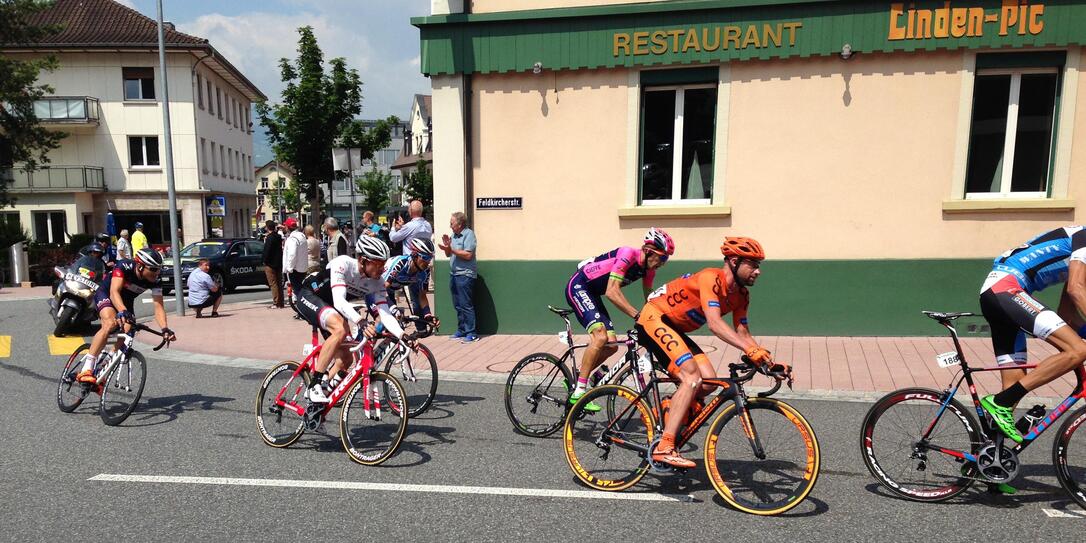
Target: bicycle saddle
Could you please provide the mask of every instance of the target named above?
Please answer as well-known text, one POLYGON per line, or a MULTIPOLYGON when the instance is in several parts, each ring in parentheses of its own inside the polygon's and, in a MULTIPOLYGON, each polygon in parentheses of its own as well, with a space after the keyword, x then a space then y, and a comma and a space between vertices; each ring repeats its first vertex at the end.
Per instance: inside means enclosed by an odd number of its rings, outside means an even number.
POLYGON ((574 312, 570 309, 563 309, 548 305, 548 309, 553 312, 559 315, 564 317, 574 312))
POLYGON ((937 321, 952 321, 962 317, 975 316, 975 314, 970 312, 946 312, 922 311, 923 314, 937 321))

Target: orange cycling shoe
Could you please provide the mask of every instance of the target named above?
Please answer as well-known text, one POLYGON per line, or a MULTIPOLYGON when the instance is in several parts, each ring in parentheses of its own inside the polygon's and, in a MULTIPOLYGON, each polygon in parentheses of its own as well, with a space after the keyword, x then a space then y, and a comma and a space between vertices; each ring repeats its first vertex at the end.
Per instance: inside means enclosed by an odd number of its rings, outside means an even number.
POLYGON ((82 383, 93 384, 97 382, 97 380, 92 370, 82 370, 77 376, 77 381, 82 383))
POLYGON ((692 461, 683 457, 672 446, 667 449, 663 449, 658 445, 651 455, 653 463, 662 463, 667 464, 673 467, 687 469, 694 468, 696 464, 692 461))

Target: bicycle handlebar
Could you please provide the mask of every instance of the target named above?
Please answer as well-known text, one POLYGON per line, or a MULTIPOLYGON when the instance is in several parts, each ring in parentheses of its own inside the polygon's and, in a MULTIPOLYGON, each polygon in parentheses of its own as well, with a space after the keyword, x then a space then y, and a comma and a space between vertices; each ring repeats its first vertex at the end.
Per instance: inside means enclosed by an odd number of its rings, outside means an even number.
POLYGON ((171 340, 167 339, 164 332, 153 329, 142 323, 133 323, 131 327, 131 331, 144 331, 163 338, 161 342, 157 346, 153 348, 153 351, 159 351, 164 347, 168 347, 171 340))
POLYGON ((424 317, 412 315, 406 315, 399 318, 402 321, 412 323, 416 325, 416 332, 412 338, 413 339, 421 339, 433 335, 439 328, 439 326, 434 326, 434 323, 424 317))
POLYGON ((733 363, 728 365, 732 380, 741 383, 753 379, 754 375, 758 373, 768 376, 774 379, 774 385, 768 390, 763 392, 757 393, 757 397, 763 398, 773 395, 780 389, 782 384, 786 382, 791 390, 793 383, 793 379, 790 368, 786 370, 771 371, 771 366, 755 364, 749 357, 743 355, 741 358, 742 363, 738 364, 733 363))

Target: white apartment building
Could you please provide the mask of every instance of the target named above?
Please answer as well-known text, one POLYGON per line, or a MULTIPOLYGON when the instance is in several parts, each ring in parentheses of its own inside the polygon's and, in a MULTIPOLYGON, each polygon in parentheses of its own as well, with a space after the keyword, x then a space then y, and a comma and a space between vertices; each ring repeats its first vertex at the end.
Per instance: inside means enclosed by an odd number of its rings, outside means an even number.
POLYGON ((276 200, 275 196, 276 192, 286 189, 292 182, 296 175, 292 167, 288 164, 272 160, 256 168, 253 176, 257 181, 257 211, 255 215, 257 229, 262 228, 266 220, 280 221, 279 210, 273 204, 276 200))
POLYGON ((431 140, 432 126, 432 95, 415 94, 412 99, 411 110, 408 123, 408 129, 403 135, 402 153, 391 167, 395 171, 399 171, 405 178, 417 169, 416 164, 420 161, 432 162, 432 144, 431 140))
MULTIPOLYGON (((390 201, 389 207, 395 208, 402 205, 402 187, 403 181, 401 171, 391 168, 401 156, 408 124, 401 122, 391 127, 390 136, 390 143, 385 147, 375 152, 373 158, 354 165, 356 176, 362 176, 366 171, 376 170, 391 174, 390 201)), ((326 201, 326 207, 322 211, 327 215, 336 217, 339 221, 350 221, 350 186, 346 178, 334 180, 333 189, 330 193, 331 201, 326 201)), ((356 188, 357 207, 359 215, 365 210, 370 209, 357 193, 356 188)), ((362 124, 369 130, 376 126, 377 120, 361 120, 362 124)), ((379 216, 383 215, 384 209, 372 209, 379 216)))
MULTIPOLYGON (((113 212, 118 229, 132 229, 136 221, 144 222, 146 235, 153 244, 168 242, 169 227, 160 69, 157 54, 157 25, 153 20, 112 0, 59 0, 50 8, 32 17, 32 24, 62 24, 63 30, 34 44, 0 44, 0 54, 13 58, 55 55, 60 65, 54 72, 43 72, 39 80, 54 87, 54 95, 37 103, 34 111, 45 126, 67 133, 59 148, 51 152, 48 167, 29 174, 16 164, 6 173, 13 179, 10 189, 17 202, 14 209, 2 212, 15 215, 36 241, 63 242, 67 234, 97 232, 105 229, 107 212, 113 212)), ((175 178, 180 224, 185 244, 210 236, 247 236, 257 202, 254 172, 251 104, 267 97, 205 39, 181 33, 168 24, 165 36, 175 178), (219 203, 225 203, 224 215, 208 215, 219 211, 219 203)))

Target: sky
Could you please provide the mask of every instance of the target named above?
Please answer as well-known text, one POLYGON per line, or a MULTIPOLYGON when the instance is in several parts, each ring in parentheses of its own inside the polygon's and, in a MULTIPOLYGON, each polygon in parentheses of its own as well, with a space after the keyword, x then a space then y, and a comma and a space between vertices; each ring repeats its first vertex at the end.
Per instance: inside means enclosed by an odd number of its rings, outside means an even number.
MULTIPOLYGON (((164 19, 174 23, 179 31, 205 38, 267 96, 272 103, 278 101, 284 85, 280 80, 279 59, 284 57, 294 60, 296 53, 299 26, 312 26, 326 60, 337 57, 345 58, 349 67, 357 69, 361 77, 363 98, 361 118, 385 118, 393 114, 404 120, 409 117, 413 94, 430 94, 430 81, 420 73, 420 49, 418 29, 410 25, 410 17, 429 15, 430 0, 163 0, 164 19)), ((258 124, 254 129, 254 163, 262 164, 273 158, 263 130, 258 124)), ((152 18, 156 17, 156 0, 118 0, 152 18)))

